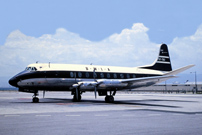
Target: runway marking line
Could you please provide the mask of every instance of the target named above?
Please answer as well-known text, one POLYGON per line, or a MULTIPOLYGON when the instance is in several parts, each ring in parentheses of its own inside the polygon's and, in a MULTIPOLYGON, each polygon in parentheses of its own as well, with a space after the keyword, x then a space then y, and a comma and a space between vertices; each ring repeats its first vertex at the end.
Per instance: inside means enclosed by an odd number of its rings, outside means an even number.
POLYGON ((148 116, 160 116, 162 114, 148 114, 148 116))
POLYGON ((65 115, 68 117, 78 117, 82 115, 80 115, 65 115))
POLYGON ((184 114, 177 113, 172 115, 180 115, 178 116, 182 115, 186 115, 184 114))
POLYGON ((124 117, 134 117, 136 115, 121 115, 124 117))
POLYGON ((75 105, 75 103, 57 103, 57 105, 75 105))
POLYGON ((4 115, 4 117, 19 117, 21 115, 4 115))
POLYGON ((98 113, 97 115, 93 115, 99 117, 105 117, 110 115, 104 115, 100 114, 100 116, 98 113))
POLYGON ((52 115, 34 115, 37 117, 50 117, 52 115))
POLYGON ((18 100, 30 100, 32 98, 18 98, 18 100))

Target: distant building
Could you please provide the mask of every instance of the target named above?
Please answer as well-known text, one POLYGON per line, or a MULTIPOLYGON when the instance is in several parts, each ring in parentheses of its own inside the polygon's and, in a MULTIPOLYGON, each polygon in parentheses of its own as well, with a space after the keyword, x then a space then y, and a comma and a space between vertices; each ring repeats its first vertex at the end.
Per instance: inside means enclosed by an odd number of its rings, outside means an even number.
MULTIPOLYGON (((183 84, 160 84, 147 87, 145 87, 134 89, 134 91, 140 91, 155 92, 177 92, 182 93, 182 92, 184 93, 189 92, 196 93, 196 85, 193 83, 187 83, 183 84)), ((201 93, 202 91, 202 83, 198 83, 197 86, 197 92, 201 93)))

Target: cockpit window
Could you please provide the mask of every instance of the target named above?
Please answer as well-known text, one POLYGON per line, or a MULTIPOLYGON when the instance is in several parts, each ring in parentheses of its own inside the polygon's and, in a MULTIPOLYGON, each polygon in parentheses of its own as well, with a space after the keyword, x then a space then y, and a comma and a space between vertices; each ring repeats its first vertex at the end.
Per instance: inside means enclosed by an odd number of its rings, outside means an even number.
POLYGON ((31 71, 31 67, 28 67, 28 70, 31 71))
POLYGON ((25 71, 26 70, 33 71, 37 71, 37 68, 35 67, 26 67, 25 71))
POLYGON ((31 68, 32 71, 36 71, 36 68, 34 67, 31 68))

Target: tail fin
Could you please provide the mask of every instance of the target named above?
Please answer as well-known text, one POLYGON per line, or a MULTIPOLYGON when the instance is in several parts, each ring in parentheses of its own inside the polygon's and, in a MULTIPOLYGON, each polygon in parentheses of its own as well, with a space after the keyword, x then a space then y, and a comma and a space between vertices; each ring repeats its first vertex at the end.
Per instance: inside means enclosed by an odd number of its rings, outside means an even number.
POLYGON ((140 67, 143 68, 156 70, 165 71, 172 71, 172 69, 169 53, 168 48, 166 44, 162 44, 160 48, 159 54, 158 58, 153 65, 150 66, 140 67))

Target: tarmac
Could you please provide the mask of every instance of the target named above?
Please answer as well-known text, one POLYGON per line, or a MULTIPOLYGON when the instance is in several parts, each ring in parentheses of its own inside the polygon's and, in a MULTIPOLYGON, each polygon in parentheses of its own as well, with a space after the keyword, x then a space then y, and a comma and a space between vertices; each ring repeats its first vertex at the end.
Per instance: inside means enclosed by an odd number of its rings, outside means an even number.
POLYGON ((83 94, 81 102, 73 102, 71 92, 47 92, 44 99, 41 92, 39 96, 41 102, 37 103, 32 103, 32 93, 22 93, 15 91, 0 91, 0 135, 7 135, 13 134, 18 135, 37 135, 46 134, 53 135, 51 134, 64 135, 99 135, 108 134, 117 135, 128 134, 135 135, 133 134, 144 135, 157 135, 168 134, 177 135, 181 134, 185 135, 191 134, 200 135, 202 132, 202 95, 188 94, 167 94, 145 93, 128 94, 123 92, 116 94, 114 103, 105 103, 104 98, 106 97, 98 97, 95 99, 93 92, 83 94))

